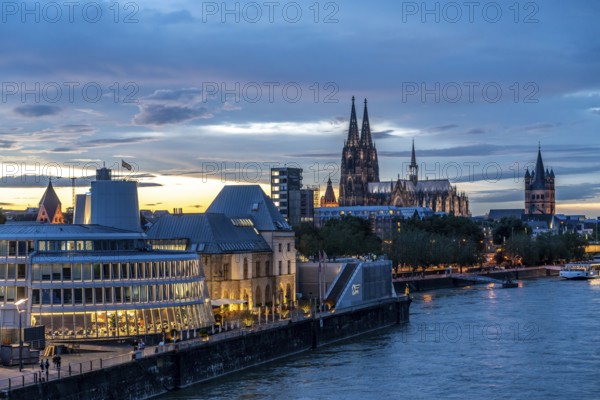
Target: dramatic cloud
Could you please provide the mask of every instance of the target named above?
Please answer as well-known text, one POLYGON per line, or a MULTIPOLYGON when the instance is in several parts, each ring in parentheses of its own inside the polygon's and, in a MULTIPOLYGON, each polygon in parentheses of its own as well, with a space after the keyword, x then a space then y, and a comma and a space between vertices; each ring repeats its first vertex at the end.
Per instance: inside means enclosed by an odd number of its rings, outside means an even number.
POLYGON ((203 107, 195 109, 185 106, 173 105, 175 106, 156 104, 146 104, 141 106, 140 107, 140 112, 134 118, 134 123, 141 125, 156 125, 158 126, 170 124, 175 124, 199 118, 209 118, 213 116, 203 107))
POLYGON ((87 141, 79 142, 78 145, 87 148, 108 147, 112 147, 125 144, 135 144, 156 141, 161 139, 157 137, 144 136, 146 137, 115 138, 97 139, 87 141))
MULTIPOLYGON (((376 8, 365 2, 345 2, 332 14, 321 6, 317 20, 313 8, 301 3, 302 15, 295 24, 276 7, 272 16, 263 4, 260 20, 248 22, 246 12, 222 14, 224 3, 217 3, 218 13, 207 15, 201 5, 186 0, 170 2, 151 0, 138 8, 112 7, 111 2, 99 2, 102 18, 96 23, 83 19, 78 7, 71 22, 66 7, 57 23, 35 22, 35 15, 6 14, 1 28, 7 40, 0 69, 6 88, 0 113, 0 157, 6 160, 63 163, 75 157, 82 160, 137 161, 137 169, 161 176, 146 178, 165 185, 164 193, 174 193, 186 178, 206 175, 206 163, 217 163, 221 171, 234 172, 236 163, 255 162, 298 163, 305 171, 305 182, 339 178, 340 153, 347 134, 352 96, 356 96, 360 126, 363 98, 367 97, 372 132, 380 157, 380 179, 395 177, 410 159, 411 139, 415 140, 419 172, 459 163, 479 163, 474 179, 458 186, 470 195, 472 209, 499 208, 515 199, 483 178, 483 165, 500 165, 503 173, 500 183, 509 188, 514 174, 535 161, 539 141, 546 166, 554 168, 558 185, 600 184, 598 133, 600 129, 600 53, 598 49, 600 2, 544 2, 534 14, 540 24, 515 23, 512 12, 504 8, 499 22, 493 24, 476 11, 471 17, 461 2, 462 17, 452 23, 422 11, 399 21, 404 3, 384 0, 376 8), (248 87, 263 89, 260 101, 253 101, 248 87), (315 179, 312 172, 324 170, 325 165, 334 167, 315 179), (61 88, 57 102, 50 98, 61 88), (324 23, 331 16, 337 23, 324 23), (202 91, 210 86, 210 95, 202 91)), ((146 198, 145 203, 172 202, 167 208, 209 203, 218 186, 194 187, 172 199, 146 198)), ((599 209, 600 195, 582 190, 580 209, 599 209)), ((145 190, 139 196, 160 196, 162 191, 145 190)), ((530 16, 531 8, 521 11, 520 19, 530 16)), ((578 196, 576 189, 567 189, 570 198, 578 196)), ((520 192, 523 182, 513 183, 520 192)))
POLYGON ((61 111, 61 107, 39 104, 33 104, 31 105, 24 105, 16 107, 12 110, 18 114, 25 117, 39 117, 56 115, 61 111))
POLYGON ((556 188, 556 201, 583 200, 587 200, 592 199, 600 195, 600 184, 594 184, 582 183, 584 184, 566 185, 558 185, 556 188))
POLYGON ((389 138, 393 138, 396 136, 391 134, 391 133, 395 131, 393 130, 389 129, 391 130, 377 131, 373 131, 372 134, 373 139, 377 140, 381 140, 389 138))

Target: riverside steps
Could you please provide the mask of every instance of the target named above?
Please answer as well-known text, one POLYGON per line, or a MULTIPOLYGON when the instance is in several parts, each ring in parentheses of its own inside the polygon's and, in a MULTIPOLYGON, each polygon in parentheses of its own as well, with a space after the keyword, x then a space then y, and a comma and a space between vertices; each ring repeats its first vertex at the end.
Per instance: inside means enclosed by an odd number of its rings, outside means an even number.
POLYGON ((131 355, 119 364, 80 373, 73 368, 69 369, 67 361, 64 357, 62 375, 59 379, 54 371, 49 381, 31 383, 22 388, 16 383, 9 389, 5 387, 1 389, 0 398, 19 399, 63 399, 67 400, 124 399, 147 399, 175 389, 210 380, 288 356, 296 354, 379 329, 408 322, 410 301, 405 295, 371 302, 358 306, 332 312, 312 313, 306 316, 298 310, 288 319, 213 335, 204 340, 199 339, 146 348, 141 357, 132 360, 131 355))
POLYGON ((470 286, 476 284, 500 284, 508 278, 513 279, 528 279, 554 276, 558 276, 561 266, 549 265, 542 266, 485 271, 471 271, 467 273, 447 273, 438 275, 412 276, 406 276, 394 279, 393 282, 396 292, 404 290, 407 284, 411 291, 425 291, 439 289, 470 286))

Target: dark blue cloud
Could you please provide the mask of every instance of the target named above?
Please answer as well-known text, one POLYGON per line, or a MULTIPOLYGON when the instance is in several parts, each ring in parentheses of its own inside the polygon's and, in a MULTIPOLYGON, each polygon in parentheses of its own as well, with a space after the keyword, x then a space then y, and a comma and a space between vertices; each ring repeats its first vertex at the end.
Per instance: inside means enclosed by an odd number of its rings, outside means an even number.
POLYGON ((33 104, 29 105, 25 105, 19 106, 14 108, 14 111, 18 114, 25 117, 40 117, 56 115, 61 111, 61 107, 39 104, 33 104))

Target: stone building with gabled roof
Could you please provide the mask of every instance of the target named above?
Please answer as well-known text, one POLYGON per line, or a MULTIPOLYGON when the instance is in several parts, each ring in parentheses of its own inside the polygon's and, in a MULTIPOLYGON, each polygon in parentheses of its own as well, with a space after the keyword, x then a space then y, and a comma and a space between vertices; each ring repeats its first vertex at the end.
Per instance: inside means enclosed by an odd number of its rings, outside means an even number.
POLYGON ((64 224, 64 219, 62 211, 62 205, 52 185, 52 181, 49 181, 48 185, 40 201, 38 215, 36 221, 39 222, 45 222, 53 224, 64 224))
POLYGON ((196 252, 200 255, 205 274, 207 287, 212 300, 224 304, 235 304, 239 301, 245 301, 250 308, 264 303, 264 299, 255 297, 252 289, 271 287, 275 284, 271 266, 272 251, 270 247, 254 226, 252 220, 245 218, 229 218, 223 214, 207 213, 205 214, 171 214, 160 217, 147 233, 148 238, 153 248, 162 249, 178 246, 183 249, 196 252))
POLYGON ((274 283, 263 287, 258 285, 253 288, 253 294, 255 298, 255 303, 276 303, 292 301, 296 300, 296 265, 295 234, 291 227, 259 185, 230 185, 224 187, 207 209, 207 213, 221 213, 230 218, 246 218, 251 220, 254 226, 272 250, 271 265, 274 283))
POLYGON ((180 214, 162 216, 146 233, 154 248, 165 249, 175 246, 179 248, 197 252, 201 257, 211 298, 219 304, 236 304, 244 300, 250 308, 267 304, 294 301, 296 290, 295 280, 296 268, 294 240, 294 232, 271 200, 258 185, 225 186, 204 214, 180 214))

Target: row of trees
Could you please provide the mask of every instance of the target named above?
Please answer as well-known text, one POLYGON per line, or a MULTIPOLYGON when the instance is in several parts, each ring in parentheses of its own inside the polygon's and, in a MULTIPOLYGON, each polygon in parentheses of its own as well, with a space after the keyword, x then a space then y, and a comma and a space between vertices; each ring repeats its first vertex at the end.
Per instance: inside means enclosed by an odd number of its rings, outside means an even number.
MULTIPOLYGON (((300 253, 308 257, 315 256, 323 249, 331 258, 344 255, 385 254, 392 260, 395 266, 407 266, 415 270, 433 265, 448 266, 446 265, 469 266, 479 264, 484 260, 485 240, 483 228, 469 218, 449 216, 435 216, 421 220, 417 218, 396 221, 390 234, 391 240, 383 242, 374 234, 369 221, 354 216, 346 216, 340 219, 330 219, 320 230, 311 224, 305 223, 296 228, 296 247, 300 253)), ((584 259, 587 239, 575 233, 567 233, 559 235, 545 234, 532 237, 531 229, 519 219, 510 218, 501 220, 491 226, 492 239, 495 244, 502 245, 502 250, 496 254, 496 263, 508 261, 519 264, 534 265, 584 259)))
POLYGON ((359 255, 371 253, 380 254, 382 249, 382 242, 372 231, 369 221, 357 217, 347 216, 340 219, 331 219, 327 221, 321 229, 315 227, 311 224, 307 223, 303 223, 295 229, 296 233, 296 247, 300 253, 307 257, 316 256, 320 250, 324 250, 330 258, 345 255, 359 255))
POLYGON ((357 255, 370 253, 387 255, 397 265, 406 265, 414 269, 431 265, 456 264, 465 266, 475 264, 481 260, 483 245, 483 234, 480 228, 468 218, 448 216, 436 216, 422 220, 417 218, 397 221, 399 229, 393 231, 391 242, 383 243, 373 232, 368 220, 351 216, 346 216, 340 219, 329 219, 320 230, 307 222, 296 228, 296 249, 307 257, 314 256, 322 249, 330 256, 357 255))
POLYGON ((424 220, 414 219, 402 221, 399 231, 395 233, 387 253, 396 265, 411 267, 415 271, 420 267, 424 269, 431 265, 452 265, 467 266, 479 263, 483 258, 484 240, 482 229, 468 218, 449 216, 435 216, 424 220))
POLYGON ((511 236, 506 241, 502 252, 497 254, 496 261, 501 262, 504 258, 508 258, 515 263, 521 263, 527 265, 550 264, 562 262, 568 262, 576 260, 581 260, 585 258, 585 247, 588 243, 584 237, 575 233, 568 233, 557 235, 548 234, 538 235, 535 239, 526 233, 519 233, 511 236))

